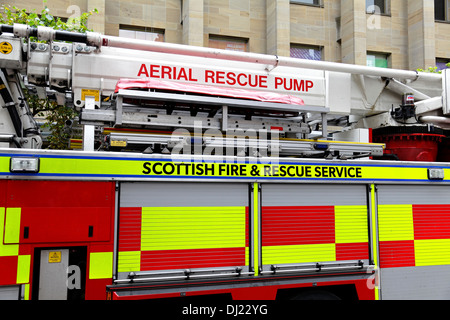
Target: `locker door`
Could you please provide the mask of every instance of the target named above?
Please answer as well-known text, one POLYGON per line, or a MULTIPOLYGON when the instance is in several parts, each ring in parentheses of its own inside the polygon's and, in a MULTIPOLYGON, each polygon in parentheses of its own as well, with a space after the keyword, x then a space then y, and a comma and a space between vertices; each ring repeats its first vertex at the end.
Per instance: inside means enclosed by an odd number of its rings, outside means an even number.
POLYGON ((119 228, 118 279, 127 278, 131 272, 138 274, 145 272, 157 274, 169 270, 206 270, 215 270, 239 267, 248 271, 248 184, 193 183, 173 183, 153 182, 151 183, 122 183, 121 188, 119 228))
POLYGON ((52 249, 50 250, 42 250, 40 258, 39 288, 39 300, 67 300, 67 272, 69 265, 69 249, 52 249))
POLYGON ((362 260, 367 264, 369 258, 367 193, 365 185, 327 185, 262 184, 261 230, 261 239, 262 247, 261 254, 263 269, 263 273, 271 273, 275 267, 280 268, 284 265, 303 265, 313 267, 318 263, 326 265, 362 260))
POLYGON ((377 192, 378 200, 379 250, 381 274, 381 299, 450 299, 450 186, 424 185, 380 185, 377 192))

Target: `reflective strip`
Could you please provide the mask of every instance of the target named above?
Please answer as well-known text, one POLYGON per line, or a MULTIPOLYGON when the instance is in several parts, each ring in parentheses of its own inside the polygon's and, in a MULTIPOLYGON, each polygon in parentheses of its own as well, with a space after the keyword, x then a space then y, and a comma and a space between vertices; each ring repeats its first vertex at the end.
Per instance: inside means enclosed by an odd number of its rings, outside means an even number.
POLYGON ((30 300, 30 284, 25 284, 24 287, 24 292, 23 299, 26 300, 30 300))
POLYGON ((115 160, 99 160, 91 159, 53 158, 41 158, 40 163, 40 173, 75 174, 101 174, 112 175, 129 174, 132 172, 135 174, 142 174, 142 163, 137 161, 115 160))
POLYGON ((18 244, 20 239, 20 228, 21 212, 21 208, 7 208, 6 210, 5 229, 5 233, 4 240, 5 244, 9 243, 14 244, 18 244))
POLYGON ((375 185, 371 183, 370 188, 370 206, 371 217, 370 215, 371 223, 371 237, 372 235, 371 244, 371 248, 374 267, 374 288, 375 300, 380 300, 380 287, 379 278, 378 255, 378 239, 379 235, 377 235, 377 231, 379 228, 377 216, 377 208, 376 189, 375 185))
POLYGON ((335 206, 335 243, 353 243, 368 242, 368 231, 367 210, 367 206, 335 206))
POLYGON ((375 179, 390 180, 421 180, 428 181, 428 173, 427 168, 401 167, 387 167, 383 166, 377 167, 367 166, 369 167, 363 167, 363 177, 374 177, 375 179))
POLYGON ((275 264, 298 263, 302 263, 322 261, 336 261, 335 245, 333 242, 329 244, 315 244, 299 245, 277 246, 264 246, 262 249, 263 264, 275 264))
MULTIPOLYGON (((427 167, 415 167, 395 166, 389 167, 382 165, 378 166, 372 165, 367 166, 306 164, 293 162, 288 164, 263 164, 243 163, 235 164, 207 162, 186 164, 181 161, 152 161, 120 159, 110 159, 90 157, 67 157, 58 158, 41 156, 40 161, 40 172, 36 175, 81 175, 85 176, 94 175, 104 175, 114 177, 126 176, 145 177, 167 177, 172 178, 188 176, 193 178, 197 177, 238 178, 281 179, 286 180, 299 179, 331 179, 336 181, 343 180, 358 180, 363 179, 367 181, 386 180, 399 180, 403 181, 414 180, 429 181, 427 167)), ((9 176, 9 166, 10 156, 1 156, 0 161, 0 171, 9 176)), ((445 181, 450 181, 450 169, 444 169, 445 181)))
POLYGON ((245 265, 247 266, 251 265, 249 264, 250 260, 249 262, 250 258, 250 249, 249 247, 245 247, 245 265))
POLYGON ((89 275, 89 279, 97 279, 112 278, 113 253, 112 252, 90 252, 89 275))
POLYGON ((17 278, 16 280, 18 284, 25 283, 29 283, 30 277, 30 275, 31 255, 19 255, 18 257, 18 261, 17 278))
POLYGON ((254 275, 257 276, 259 275, 259 246, 260 246, 259 239, 259 229, 260 231, 259 224, 260 221, 259 216, 259 187, 258 183, 253 183, 253 214, 252 225, 253 231, 252 229, 253 240, 252 238, 253 246, 253 265, 254 275))
POLYGON ((158 250, 171 250, 188 249, 211 248, 222 248, 245 247, 245 225, 246 207, 148 207, 142 209, 141 251, 158 250))
POLYGON ((378 208, 379 236, 379 241, 389 241, 410 240, 414 240, 414 231, 413 218, 412 205, 379 205, 378 208))
POLYGON ((4 207, 0 207, 0 235, 1 239, 0 244, 0 257, 5 256, 17 256, 19 253, 19 245, 17 244, 11 244, 7 245, 3 244, 3 237, 5 229, 4 224, 5 226, 5 220, 6 216, 4 207))
POLYGON ((450 264, 450 239, 432 239, 428 240, 415 240, 414 243, 415 247, 414 251, 415 255, 415 265, 418 266, 443 265, 447 265, 450 264))
POLYGON ((141 257, 141 252, 139 251, 126 251, 122 252, 118 252, 118 272, 124 272, 141 271, 140 263, 141 257))
POLYGON ((378 244, 377 236, 377 232, 378 226, 376 216, 377 208, 376 204, 375 189, 375 185, 372 184, 370 188, 371 192, 371 215, 372 237, 371 241, 372 247, 372 249, 374 264, 376 267, 378 264, 378 257, 377 242, 378 244))

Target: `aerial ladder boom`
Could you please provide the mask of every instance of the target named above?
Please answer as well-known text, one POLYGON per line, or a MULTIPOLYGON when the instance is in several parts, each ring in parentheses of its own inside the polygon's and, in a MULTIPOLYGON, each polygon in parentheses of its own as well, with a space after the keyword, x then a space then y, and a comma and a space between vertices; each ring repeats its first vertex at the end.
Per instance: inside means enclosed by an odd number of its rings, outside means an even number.
MULTIPOLYGON (((298 59, 262 54, 237 52, 200 47, 146 41, 102 35, 98 33, 75 33, 43 27, 34 28, 17 24, 12 26, 0 25, 0 42, 11 48, 11 53, 0 53, 0 65, 3 71, 2 78, 8 88, 11 79, 21 74, 25 80, 25 84, 42 96, 48 96, 57 100, 59 104, 71 105, 80 111, 80 122, 86 126, 111 127, 119 130, 109 136, 110 141, 135 141, 140 145, 157 144, 167 147, 168 141, 162 142, 164 135, 146 133, 120 137, 120 129, 172 131, 182 127, 191 132, 199 124, 205 129, 216 129, 225 134, 231 130, 257 130, 265 128, 270 136, 276 134, 289 140, 282 140, 286 154, 295 145, 305 147, 298 139, 309 140, 319 138, 331 142, 334 133, 342 134, 350 130, 388 127, 425 126, 446 129, 449 125, 450 104, 448 100, 449 71, 437 74, 298 59), (141 87, 137 90, 133 87, 117 87, 123 79, 150 79, 166 85, 173 84, 187 85, 191 88, 220 88, 238 96, 215 95, 191 92, 163 87, 141 87), (302 103, 290 103, 242 98, 239 93, 272 93, 270 94, 301 99, 302 103), (48 43, 31 42, 29 37, 35 37, 48 43), (405 97, 412 97, 412 104, 404 105, 405 97)), ((27 111, 17 116, 30 127, 23 131, 34 135, 33 122, 27 111)), ((8 91, 19 111, 21 94, 10 89, 8 91)), ((24 138, 16 128, 5 130, 16 137, 24 138)), ((2 107, 8 109, 7 95, 3 96, 2 107)), ((305 144, 313 146, 308 155, 317 151, 317 144, 305 144)), ((364 150, 360 155, 367 155, 367 145, 364 150)), ((184 138, 177 135, 178 142, 184 138)), ((284 148, 279 145, 270 148, 284 148)))

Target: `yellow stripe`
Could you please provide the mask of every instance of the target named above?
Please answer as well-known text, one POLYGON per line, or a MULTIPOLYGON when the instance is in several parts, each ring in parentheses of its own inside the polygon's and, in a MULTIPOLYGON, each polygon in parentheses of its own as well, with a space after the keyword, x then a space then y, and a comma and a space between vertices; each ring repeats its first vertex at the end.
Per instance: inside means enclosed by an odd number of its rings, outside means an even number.
POLYGON ((139 251, 125 251, 123 252, 119 252, 118 255, 118 272, 125 272, 140 271, 140 264, 141 252, 139 251))
POLYGON ((367 206, 335 206, 335 243, 349 243, 368 242, 368 235, 367 206))
POLYGON ((142 213, 141 250, 145 251, 152 250, 171 250, 184 249, 245 247, 245 207, 144 207, 142 213))
POLYGON ((255 276, 259 276, 259 240, 258 242, 259 236, 259 187, 258 183, 254 183, 253 186, 253 242, 253 252, 254 254, 253 261, 255 276))
POLYGON ((4 232, 5 228, 4 228, 6 216, 4 207, 0 207, 0 238, 1 236, 0 243, 0 257, 5 256, 17 256, 19 253, 19 245, 17 244, 13 244, 5 245, 3 239, 4 232))
POLYGON ((18 256, 18 260, 17 279, 16 277, 17 284, 28 283, 29 283, 30 278, 30 274, 31 256, 29 255, 20 255, 18 256))
POLYGON ((414 231, 413 220, 412 205, 379 205, 378 208, 379 234, 379 241, 391 241, 410 240, 414 240, 414 231))
POLYGON ((328 244, 317 244, 297 245, 275 246, 266 246, 262 247, 262 252, 263 264, 276 264, 297 263, 301 263, 325 261, 336 261, 335 246, 333 242, 328 244))
POLYGON ((30 300, 30 293, 29 288, 30 290, 30 284, 25 284, 24 287, 24 300, 30 300))
POLYGON ((245 247, 245 266, 249 266, 250 265, 249 261, 250 263, 250 252, 249 247, 245 247))
MULTIPOLYGON (((375 273, 375 277, 379 277, 377 243, 378 245, 377 236, 377 230, 378 228, 376 216, 377 208, 376 201, 375 186, 373 183, 370 187, 371 207, 371 216, 372 234, 371 245, 373 256, 374 269, 375 273)), ((375 296, 375 300, 380 300, 380 292, 379 283, 377 286, 377 282, 379 278, 375 278, 375 285, 374 290, 375 296)))
POLYGON ((18 244, 20 239, 20 227, 21 213, 21 209, 19 208, 7 208, 6 210, 5 229, 5 235, 4 240, 5 244, 9 243, 14 244, 18 244))
POLYGON ((90 252, 89 275, 89 279, 103 279, 112 277, 113 261, 113 252, 90 252))
MULTIPOLYGON (((360 166, 351 166, 315 165, 283 164, 278 165, 254 164, 199 163, 194 166, 177 166, 178 162, 144 161, 105 159, 49 158, 42 157, 40 163, 40 174, 79 174, 87 175, 91 174, 118 175, 137 175, 145 176, 149 175, 160 176, 182 176, 203 177, 207 176, 226 177, 265 177, 276 174, 278 178, 299 178, 295 175, 290 177, 287 173, 295 172, 295 168, 301 169, 307 166, 310 173, 306 178, 344 178, 357 180, 361 178, 370 180, 383 179, 396 180, 411 179, 428 181, 427 168, 360 166), (346 176, 342 169, 351 169, 346 176), (162 172, 165 164, 169 173, 162 172), (330 168, 334 168, 334 174, 331 173, 330 168), (232 165, 237 171, 230 170, 232 165), (339 177, 336 172, 341 172, 339 177), (284 172, 283 176, 279 175, 284 172)), ((9 165, 10 157, 0 157, 0 171, 9 173, 9 165)), ((444 169, 446 172, 444 181, 450 180, 450 169, 444 169)))
POLYGON ((415 248, 415 265, 418 266, 443 265, 447 265, 450 264, 450 239, 429 239, 425 240, 414 240, 415 248))

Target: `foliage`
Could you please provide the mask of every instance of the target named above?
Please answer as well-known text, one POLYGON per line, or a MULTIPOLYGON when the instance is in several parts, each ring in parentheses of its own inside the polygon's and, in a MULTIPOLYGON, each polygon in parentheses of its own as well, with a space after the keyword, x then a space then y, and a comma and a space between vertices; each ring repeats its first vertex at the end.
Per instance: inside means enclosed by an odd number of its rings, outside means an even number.
MULTIPOLYGON (((427 69, 417 69, 418 72, 422 72, 437 73, 439 74, 443 72, 442 71, 437 69, 439 68, 435 66, 434 67, 430 67, 427 69)), ((447 63, 446 66, 448 68, 450 67, 450 63, 447 63)))
MULTIPOLYGON (((87 24, 89 17, 98 12, 97 8, 88 12, 82 13, 78 16, 70 18, 67 22, 58 17, 53 16, 46 4, 48 1, 43 1, 44 7, 39 14, 34 11, 29 13, 24 9, 20 9, 14 6, 2 5, 0 17, 0 24, 7 24, 11 25, 15 23, 26 24, 32 27, 45 26, 60 30, 80 32, 92 31, 87 28, 87 24)), ((73 109, 66 106, 59 105, 54 101, 47 99, 40 99, 35 95, 31 94, 28 90, 24 90, 27 101, 33 115, 44 116, 46 120, 45 127, 48 127, 51 135, 48 139, 50 149, 67 149, 70 133, 65 130, 65 125, 67 120, 75 118, 77 115, 73 109)), ((36 41, 36 39, 31 39, 31 41, 36 41)))

